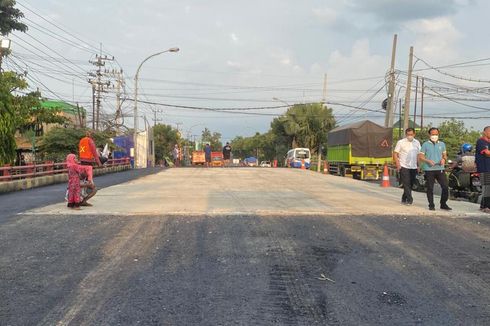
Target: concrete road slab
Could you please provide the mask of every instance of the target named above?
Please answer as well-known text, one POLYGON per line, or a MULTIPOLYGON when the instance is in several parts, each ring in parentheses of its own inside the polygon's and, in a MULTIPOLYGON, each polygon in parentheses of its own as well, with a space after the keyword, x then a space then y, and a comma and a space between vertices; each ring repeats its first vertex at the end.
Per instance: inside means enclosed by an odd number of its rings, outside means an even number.
POLYGON ((427 200, 424 193, 414 193, 414 205, 406 206, 400 204, 402 190, 397 188, 382 188, 377 184, 295 169, 225 168, 177 168, 103 189, 91 201, 94 207, 85 207, 80 211, 71 211, 64 202, 28 211, 22 214, 38 214, 115 215, 209 215, 238 215, 243 214, 266 215, 374 215, 439 215, 455 218, 480 216, 488 218, 488 214, 479 212, 478 205, 466 202, 450 201, 453 212, 438 210, 432 212, 427 210, 427 200))

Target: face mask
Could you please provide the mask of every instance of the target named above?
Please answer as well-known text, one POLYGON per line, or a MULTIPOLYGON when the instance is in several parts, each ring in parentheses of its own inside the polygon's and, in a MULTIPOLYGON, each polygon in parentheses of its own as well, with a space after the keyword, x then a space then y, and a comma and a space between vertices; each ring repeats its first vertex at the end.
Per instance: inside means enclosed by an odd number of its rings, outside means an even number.
POLYGON ((437 142, 438 140, 438 135, 432 135, 431 134, 430 139, 432 142, 437 142))
POLYGON ((412 142, 414 140, 414 136, 408 136, 406 137, 408 141, 412 142))

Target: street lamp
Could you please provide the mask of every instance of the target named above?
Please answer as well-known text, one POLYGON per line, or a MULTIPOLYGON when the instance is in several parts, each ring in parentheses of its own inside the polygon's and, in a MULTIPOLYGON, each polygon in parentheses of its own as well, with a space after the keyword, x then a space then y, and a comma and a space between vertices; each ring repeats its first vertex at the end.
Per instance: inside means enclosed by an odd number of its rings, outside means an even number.
POLYGON ((3 53, 5 50, 9 50, 11 46, 11 40, 9 39, 0 39, 0 71, 1 73, 1 69, 3 57, 3 53))
POLYGON ((138 79, 140 70, 143 64, 150 59, 154 57, 162 54, 168 52, 179 52, 180 48, 174 47, 151 55, 144 59, 140 64, 137 69, 135 76, 134 102, 134 136, 133 134, 134 142, 134 166, 137 167, 137 162, 138 150, 137 144, 138 122, 138 106, 137 108, 138 102, 138 79))

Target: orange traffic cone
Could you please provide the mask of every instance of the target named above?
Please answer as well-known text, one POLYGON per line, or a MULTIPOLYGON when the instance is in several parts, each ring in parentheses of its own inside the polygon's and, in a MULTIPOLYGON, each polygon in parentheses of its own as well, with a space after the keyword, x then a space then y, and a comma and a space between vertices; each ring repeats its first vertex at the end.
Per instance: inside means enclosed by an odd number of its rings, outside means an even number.
POLYGON ((324 174, 328 174, 328 162, 326 161, 324 161, 323 172, 324 174))
POLYGON ((390 187, 390 180, 389 176, 388 167, 386 163, 384 166, 384 167, 382 179, 381 187, 390 187))
POLYGON ((301 169, 304 170, 306 169, 305 165, 305 161, 303 159, 301 162, 301 169))

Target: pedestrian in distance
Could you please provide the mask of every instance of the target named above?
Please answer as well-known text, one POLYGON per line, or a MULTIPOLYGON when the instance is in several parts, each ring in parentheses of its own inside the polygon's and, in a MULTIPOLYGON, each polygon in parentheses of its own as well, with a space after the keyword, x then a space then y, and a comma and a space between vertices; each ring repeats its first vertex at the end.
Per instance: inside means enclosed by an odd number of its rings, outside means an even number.
POLYGON ((228 166, 230 165, 230 161, 232 149, 230 144, 228 143, 230 142, 226 142, 226 144, 223 148, 223 154, 224 166, 228 166))
POLYGON ((429 128, 429 140, 423 143, 418 157, 423 171, 424 171, 427 182, 427 197, 429 205, 429 210, 435 210, 433 190, 436 179, 442 190, 440 202, 440 209, 449 211, 452 210, 447 204, 449 197, 449 192, 448 183, 445 171, 445 166, 447 159, 446 145, 441 141, 439 141, 439 129, 435 127, 429 128))
POLYGON ((405 130, 405 138, 399 140, 396 145, 394 151, 394 155, 393 155, 397 170, 400 176, 400 181, 403 185, 404 191, 401 199, 401 203, 407 205, 413 205, 412 188, 418 172, 418 155, 420 152, 421 146, 419 141, 415 137, 415 131, 412 127, 405 130))
POLYGON ((81 165, 77 162, 75 154, 69 154, 66 159, 66 166, 68 174, 68 190, 67 199, 68 203, 67 206, 72 209, 80 209, 81 196, 81 192, 80 181, 82 174, 86 174, 87 181, 93 184, 92 170, 92 166, 81 165))
POLYGON ((205 156, 206 167, 209 167, 211 163, 211 154, 212 150, 210 145, 211 144, 207 143, 204 148, 205 156))
POLYGON ((482 137, 477 141, 476 146, 475 160, 477 168, 477 172, 480 174, 480 179, 482 187, 482 197, 481 201, 480 210, 486 213, 490 213, 490 146, 490 126, 486 126, 483 131, 482 137))
POLYGON ((172 153, 174 164, 175 167, 179 167, 180 165, 180 150, 177 143, 176 145, 175 143, 172 153))

